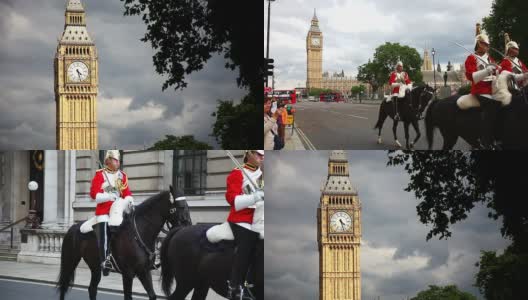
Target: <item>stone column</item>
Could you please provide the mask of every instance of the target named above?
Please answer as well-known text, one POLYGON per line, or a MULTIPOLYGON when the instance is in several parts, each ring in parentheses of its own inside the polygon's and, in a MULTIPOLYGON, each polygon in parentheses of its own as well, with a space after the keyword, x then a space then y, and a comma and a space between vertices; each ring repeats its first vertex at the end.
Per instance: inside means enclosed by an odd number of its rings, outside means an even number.
POLYGON ((45 150, 45 154, 44 183, 46 187, 44 191, 44 212, 42 226, 45 228, 52 227, 56 227, 57 223, 57 211, 58 189, 58 154, 56 150, 45 150))

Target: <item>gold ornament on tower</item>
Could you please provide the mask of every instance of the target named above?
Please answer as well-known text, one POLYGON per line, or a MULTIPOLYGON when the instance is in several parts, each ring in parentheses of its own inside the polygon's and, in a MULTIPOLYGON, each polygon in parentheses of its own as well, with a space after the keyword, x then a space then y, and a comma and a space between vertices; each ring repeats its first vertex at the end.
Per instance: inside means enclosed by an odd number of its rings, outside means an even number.
POLYGON ((361 204, 356 189, 352 186, 349 176, 349 166, 345 151, 337 150, 331 152, 328 164, 328 175, 321 189, 321 195, 317 215, 319 262, 319 300, 361 300, 361 292, 360 253, 361 229, 361 204))
POLYGON ((58 150, 83 149, 98 149, 97 126, 97 108, 96 103, 98 91, 98 61, 96 47, 86 28, 86 14, 81 0, 68 0, 66 4, 64 31, 60 37, 54 62, 55 88, 56 114, 56 142, 58 150))

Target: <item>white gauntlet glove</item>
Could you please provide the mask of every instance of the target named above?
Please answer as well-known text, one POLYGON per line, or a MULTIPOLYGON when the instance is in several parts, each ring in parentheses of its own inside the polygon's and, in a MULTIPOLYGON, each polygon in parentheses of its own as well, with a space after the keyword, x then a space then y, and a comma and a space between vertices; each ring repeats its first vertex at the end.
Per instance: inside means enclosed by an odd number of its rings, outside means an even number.
POLYGON ((489 64, 491 65, 486 66, 486 70, 488 71, 488 75, 490 75, 494 74, 497 69, 498 68, 494 65, 489 64))
POLYGON ((523 73, 525 74, 517 74, 513 75, 516 82, 520 82, 528 79, 528 73, 523 73))
POLYGON ((99 193, 97 194, 95 199, 96 203, 103 203, 109 201, 113 201, 116 199, 116 195, 114 193, 110 193, 104 192, 103 193, 99 193))

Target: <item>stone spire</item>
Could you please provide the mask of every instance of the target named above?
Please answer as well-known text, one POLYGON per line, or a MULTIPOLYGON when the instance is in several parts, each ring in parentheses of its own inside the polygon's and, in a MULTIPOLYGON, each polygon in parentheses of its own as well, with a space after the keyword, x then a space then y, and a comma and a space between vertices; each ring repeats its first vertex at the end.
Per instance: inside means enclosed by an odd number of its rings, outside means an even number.
POLYGON ((328 176, 321 189, 324 194, 357 194, 357 190, 353 187, 349 177, 349 166, 347 157, 345 151, 341 150, 333 150, 330 154, 328 164, 328 176))
POLYGON ((320 30, 318 24, 318 17, 317 19, 315 8, 314 9, 314 15, 311 21, 311 26, 310 31, 315 32, 320 32, 320 30))
POLYGON ((93 44, 93 40, 88 33, 86 26, 86 16, 83 4, 82 4, 81 0, 68 0, 66 4, 65 19, 65 28, 61 38, 60 42, 64 44, 93 44))

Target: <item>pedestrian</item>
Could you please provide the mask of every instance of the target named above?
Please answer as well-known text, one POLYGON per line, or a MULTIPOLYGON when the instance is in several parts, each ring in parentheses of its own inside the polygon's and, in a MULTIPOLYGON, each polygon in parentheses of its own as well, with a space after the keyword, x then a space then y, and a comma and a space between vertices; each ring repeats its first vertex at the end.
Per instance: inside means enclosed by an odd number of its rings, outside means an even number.
POLYGON ((279 116, 279 112, 277 111, 271 113, 272 99, 266 98, 264 101, 264 150, 274 150, 275 146, 275 136, 277 136, 277 120, 279 116))

